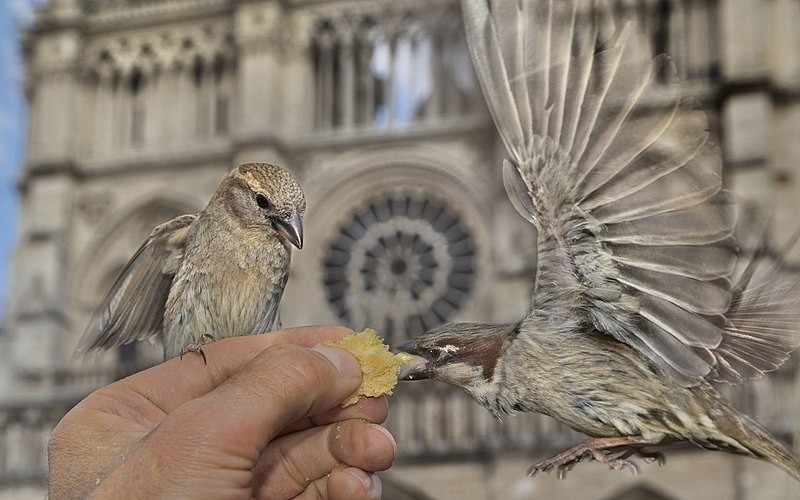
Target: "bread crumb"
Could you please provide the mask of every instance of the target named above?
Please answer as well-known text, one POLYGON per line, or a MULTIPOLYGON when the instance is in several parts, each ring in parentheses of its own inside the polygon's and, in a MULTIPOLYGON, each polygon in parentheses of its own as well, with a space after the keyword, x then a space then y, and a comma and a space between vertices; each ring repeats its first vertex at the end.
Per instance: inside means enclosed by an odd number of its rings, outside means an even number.
POLYGON ((377 335, 374 329, 364 329, 366 330, 348 335, 335 342, 327 341, 322 344, 346 350, 359 360, 363 374, 362 383, 355 393, 343 401, 342 408, 356 403, 361 396, 376 397, 383 395, 391 395, 398 380, 398 374, 401 366, 413 357, 406 353, 393 354, 377 335))

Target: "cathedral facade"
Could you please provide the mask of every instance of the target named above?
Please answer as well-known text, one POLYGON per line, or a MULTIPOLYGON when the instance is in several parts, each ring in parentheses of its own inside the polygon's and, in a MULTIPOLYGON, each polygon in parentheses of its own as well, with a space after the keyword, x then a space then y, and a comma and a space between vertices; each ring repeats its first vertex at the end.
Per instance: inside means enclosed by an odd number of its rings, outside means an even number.
MULTIPOLYGON (((136 345, 81 361, 71 356, 92 311, 133 252, 155 226, 177 215, 201 210, 224 175, 240 162, 263 161, 285 165, 299 177, 308 197, 304 250, 295 253, 281 312, 284 326, 337 322, 354 328, 373 327, 392 345, 447 321, 514 321, 527 311, 535 263, 535 233, 507 201, 499 174, 504 151, 486 109, 467 52, 457 0, 50 0, 24 37, 29 124, 27 156, 19 177, 20 202, 19 244, 13 257, 9 301, 0 333, 0 496, 42 495, 46 439, 56 420, 92 389, 159 360, 159 346, 136 345)), ((800 195, 800 38, 800 0, 612 0, 615 9, 641 19, 658 52, 670 53, 682 80, 680 91, 703 105, 725 157, 726 185, 745 201, 744 219, 770 214, 775 249, 796 229, 800 195)), ((398 462, 384 477, 386 498, 712 498, 729 499, 800 498, 792 480, 777 469, 752 460, 679 448, 669 451, 667 467, 646 466, 637 478, 596 465, 582 465, 563 482, 547 476, 529 480, 524 473, 533 460, 576 442, 580 437, 544 417, 525 415, 499 422, 456 390, 430 383, 398 388, 387 425, 398 439, 398 462)), ((800 435, 800 380, 793 364, 763 380, 730 391, 735 403, 789 443, 800 435)))

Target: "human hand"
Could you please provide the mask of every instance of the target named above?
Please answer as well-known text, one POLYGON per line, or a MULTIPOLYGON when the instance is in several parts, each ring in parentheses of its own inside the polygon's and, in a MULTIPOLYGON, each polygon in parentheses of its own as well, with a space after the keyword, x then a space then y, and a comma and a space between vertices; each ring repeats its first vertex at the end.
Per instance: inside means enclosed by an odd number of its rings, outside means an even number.
POLYGON ((388 431, 377 425, 385 420, 388 410, 385 398, 366 398, 343 410, 338 404, 357 389, 362 376, 357 360, 344 351, 327 347, 307 349, 326 340, 335 340, 352 331, 338 327, 305 327, 246 337, 232 337, 204 346, 208 359, 207 367, 199 356, 171 360, 95 391, 73 408, 56 427, 49 442, 50 497, 56 499, 81 497, 124 498, 188 497, 195 498, 380 498, 380 481, 373 472, 389 468, 397 446, 388 431))

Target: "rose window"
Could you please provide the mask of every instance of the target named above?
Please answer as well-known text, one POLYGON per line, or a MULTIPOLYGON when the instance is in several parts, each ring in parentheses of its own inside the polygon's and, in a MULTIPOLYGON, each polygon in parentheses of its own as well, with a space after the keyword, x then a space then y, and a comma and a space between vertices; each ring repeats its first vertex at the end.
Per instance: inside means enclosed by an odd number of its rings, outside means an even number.
POLYGON ((373 327, 383 336, 394 341, 414 336, 449 320, 463 305, 471 290, 475 273, 475 249, 469 232, 453 209, 444 202, 429 196, 392 194, 368 202, 346 219, 328 247, 323 262, 324 284, 328 301, 339 318, 354 328, 373 327))

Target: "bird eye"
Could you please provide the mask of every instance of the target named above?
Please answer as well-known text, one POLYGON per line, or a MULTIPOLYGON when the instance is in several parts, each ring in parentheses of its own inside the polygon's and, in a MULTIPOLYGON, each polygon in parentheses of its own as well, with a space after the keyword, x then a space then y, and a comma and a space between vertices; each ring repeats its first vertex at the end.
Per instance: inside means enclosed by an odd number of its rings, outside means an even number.
POLYGON ((444 351, 438 347, 432 347, 427 350, 428 354, 431 359, 439 359, 443 357, 443 355, 444 351))
POLYGON ((259 193, 257 194, 256 195, 256 201, 259 207, 263 209, 266 209, 270 207, 270 205, 269 201, 266 196, 260 193, 259 193))

